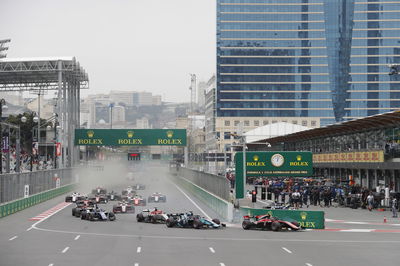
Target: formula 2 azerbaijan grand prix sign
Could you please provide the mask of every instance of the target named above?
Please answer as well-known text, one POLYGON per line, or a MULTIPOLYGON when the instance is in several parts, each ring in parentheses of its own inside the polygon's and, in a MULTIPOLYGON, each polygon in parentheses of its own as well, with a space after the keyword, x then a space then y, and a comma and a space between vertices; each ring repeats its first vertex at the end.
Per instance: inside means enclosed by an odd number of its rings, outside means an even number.
POLYGON ((244 193, 245 177, 253 176, 276 177, 294 177, 311 176, 313 173, 313 169, 312 152, 306 152, 272 151, 270 152, 246 152, 246 162, 245 166, 246 170, 246 175, 243 174, 244 170, 243 163, 243 152, 236 153, 235 158, 236 180, 236 198, 244 198, 244 193))
POLYGON ((186 146, 186 129, 75 129, 75 145, 81 145, 88 146, 92 145, 99 146, 156 146, 186 146))

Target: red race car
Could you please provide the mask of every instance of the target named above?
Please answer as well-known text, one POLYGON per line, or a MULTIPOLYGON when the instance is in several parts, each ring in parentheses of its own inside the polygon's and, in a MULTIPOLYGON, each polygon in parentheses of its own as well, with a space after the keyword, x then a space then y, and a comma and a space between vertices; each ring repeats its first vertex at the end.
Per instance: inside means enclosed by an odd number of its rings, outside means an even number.
POLYGON ((133 205, 128 203, 124 201, 120 202, 119 201, 118 205, 114 205, 113 208, 113 212, 116 213, 134 213, 135 211, 135 209, 133 205))
POLYGON ((301 229, 301 227, 298 222, 293 220, 289 221, 284 219, 280 219, 276 217, 273 217, 268 214, 263 214, 265 215, 251 216, 244 216, 244 219, 242 223, 242 228, 246 230, 251 229, 261 229, 266 230, 279 231, 283 229, 296 231, 301 229))

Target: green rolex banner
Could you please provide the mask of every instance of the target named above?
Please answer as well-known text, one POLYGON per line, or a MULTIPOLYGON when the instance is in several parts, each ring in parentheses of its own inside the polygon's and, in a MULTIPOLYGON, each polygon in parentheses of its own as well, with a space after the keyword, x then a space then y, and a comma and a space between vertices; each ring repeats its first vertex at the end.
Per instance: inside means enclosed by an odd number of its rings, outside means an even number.
POLYGON ((75 129, 75 145, 81 145, 88 146, 92 145, 101 146, 105 145, 110 146, 186 146, 186 129, 75 129))

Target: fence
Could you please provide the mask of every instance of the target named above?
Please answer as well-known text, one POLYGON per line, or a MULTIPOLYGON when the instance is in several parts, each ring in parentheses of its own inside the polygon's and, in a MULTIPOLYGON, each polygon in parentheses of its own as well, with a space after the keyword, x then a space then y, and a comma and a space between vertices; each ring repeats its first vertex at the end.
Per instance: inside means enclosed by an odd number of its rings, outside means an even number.
POLYGON ((72 185, 61 186, 63 187, 53 189, 33 195, 29 197, 17 200, 0 205, 0 218, 1 218, 30 207, 34 205, 50 199, 68 192, 72 190, 74 187, 73 183, 72 185))
POLYGON ((3 203, 12 201, 26 197, 26 185, 30 186, 29 187, 29 195, 38 194, 38 193, 56 188, 57 186, 61 187, 75 182, 73 174, 73 169, 67 168, 69 169, 61 169, 47 170, 31 172, 22 173, 4 174, 0 175, 0 204, 3 203), (56 174, 59 179, 57 182, 56 174))
POLYGON ((230 189, 230 185, 229 180, 222 176, 219 176, 203 172, 182 167, 178 169, 177 175, 183 177, 187 179, 196 185, 199 186, 205 190, 210 192, 219 197, 229 202, 230 189))

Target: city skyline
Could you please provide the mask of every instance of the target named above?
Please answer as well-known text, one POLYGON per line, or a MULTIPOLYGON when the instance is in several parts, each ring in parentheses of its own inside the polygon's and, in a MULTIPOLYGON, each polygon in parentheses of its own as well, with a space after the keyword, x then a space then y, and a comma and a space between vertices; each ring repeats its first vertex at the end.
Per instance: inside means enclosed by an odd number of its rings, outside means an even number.
POLYGON ((97 1, 61 1, 41 0, 33 2, 26 0, 5 0, 0 3, 0 39, 11 39, 7 53, 8 58, 75 56, 89 74, 90 90, 82 90, 82 97, 89 94, 108 93, 112 90, 147 91, 161 95, 164 100, 174 102, 186 102, 190 100, 190 73, 195 73, 199 81, 207 81, 215 72, 215 16, 216 2, 212 0, 178 0, 165 2, 161 0, 141 1, 107 1, 103 0, 97 1))

